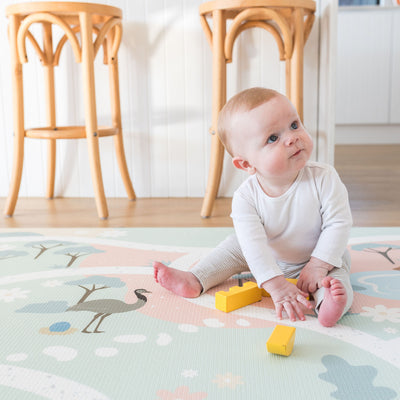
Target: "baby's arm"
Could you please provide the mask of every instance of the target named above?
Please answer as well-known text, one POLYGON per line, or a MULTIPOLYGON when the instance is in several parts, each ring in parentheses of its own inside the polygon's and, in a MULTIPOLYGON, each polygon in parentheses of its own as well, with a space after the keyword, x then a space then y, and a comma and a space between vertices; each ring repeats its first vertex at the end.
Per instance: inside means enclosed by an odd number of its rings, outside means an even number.
POLYGON ((311 255, 311 267, 331 270, 333 266, 339 268, 342 266, 342 258, 346 248, 352 224, 352 219, 347 190, 345 186, 341 181, 337 173, 331 166, 316 184, 318 189, 321 205, 320 209, 322 221, 321 232, 315 247, 311 255))
POLYGON ((270 294, 275 306, 277 318, 282 319, 282 311, 285 310, 292 321, 296 321, 297 316, 301 320, 305 320, 304 314, 301 308, 301 304, 311 310, 312 304, 306 299, 307 293, 303 292, 296 286, 285 279, 283 275, 279 275, 263 283, 261 286, 270 294))
POLYGON ((304 292, 309 293, 314 293, 318 288, 322 287, 322 281, 334 267, 334 266, 319 259, 315 257, 311 257, 310 261, 307 263, 300 273, 298 282, 297 287, 304 292))

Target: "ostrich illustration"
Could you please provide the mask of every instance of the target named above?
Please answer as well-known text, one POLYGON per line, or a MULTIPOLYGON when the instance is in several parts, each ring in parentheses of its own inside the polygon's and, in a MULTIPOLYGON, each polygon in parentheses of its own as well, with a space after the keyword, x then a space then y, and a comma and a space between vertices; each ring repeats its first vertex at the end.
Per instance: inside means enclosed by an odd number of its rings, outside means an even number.
POLYGON ((114 299, 101 299, 82 302, 68 308, 66 311, 88 311, 96 313, 92 320, 90 322, 82 331, 84 333, 100 333, 105 332, 98 330, 103 320, 112 314, 129 312, 136 310, 144 306, 148 299, 141 293, 152 293, 144 289, 138 289, 134 291, 137 297, 137 301, 132 304, 128 304, 120 300, 114 299), (89 326, 97 320, 99 317, 100 319, 94 331, 92 332, 88 331, 89 326))

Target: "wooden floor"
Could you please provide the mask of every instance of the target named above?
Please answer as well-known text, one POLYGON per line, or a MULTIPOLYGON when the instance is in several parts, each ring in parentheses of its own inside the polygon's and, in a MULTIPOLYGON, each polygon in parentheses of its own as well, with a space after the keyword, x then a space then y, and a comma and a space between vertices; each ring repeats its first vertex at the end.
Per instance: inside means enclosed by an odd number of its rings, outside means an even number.
MULTIPOLYGON (((56 227, 155 227, 159 226, 200 227, 231 227, 230 210, 231 198, 217 198, 212 218, 204 219, 200 218, 201 198, 150 199, 140 198, 132 202, 122 198, 108 199, 110 217, 104 221, 98 219, 93 199, 60 198, 49 200, 42 198, 19 198, 15 214, 12 218, 0 217, 0 227, 9 228, 56 227)), ((335 166, 348 189, 353 214, 354 226, 400 226, 400 146, 336 146, 335 166)), ((4 208, 5 198, 0 200, 0 208, 4 208)))
POLYGON ((350 203, 353 215, 354 226, 400 226, 400 145, 367 145, 363 146, 337 146, 335 153, 335 166, 349 192, 350 203))

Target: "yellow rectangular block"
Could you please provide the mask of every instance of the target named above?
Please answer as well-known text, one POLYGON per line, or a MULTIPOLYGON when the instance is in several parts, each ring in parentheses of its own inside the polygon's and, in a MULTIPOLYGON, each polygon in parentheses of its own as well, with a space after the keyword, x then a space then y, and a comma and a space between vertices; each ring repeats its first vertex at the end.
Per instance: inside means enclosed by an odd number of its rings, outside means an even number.
POLYGON ((290 355, 293 349, 295 338, 295 332, 296 328, 282 325, 277 325, 268 340, 266 345, 268 352, 286 356, 290 355))
POLYGON ((232 311, 256 302, 262 300, 261 290, 256 283, 252 282, 246 282, 242 287, 236 286, 230 288, 229 291, 220 291, 216 293, 215 298, 215 307, 220 310, 226 312, 230 312, 232 311))

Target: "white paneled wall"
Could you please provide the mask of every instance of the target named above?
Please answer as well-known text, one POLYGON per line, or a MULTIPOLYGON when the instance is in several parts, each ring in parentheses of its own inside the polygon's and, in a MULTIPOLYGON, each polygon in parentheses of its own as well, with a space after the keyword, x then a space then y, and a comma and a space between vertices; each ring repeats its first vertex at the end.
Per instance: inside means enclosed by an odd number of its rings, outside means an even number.
MULTIPOLYGON (((209 127, 211 118, 211 52, 200 25, 198 10, 201 0, 112 0, 104 3, 123 9, 123 39, 119 54, 122 119, 127 160, 135 191, 139 197, 203 197, 206 186, 210 147, 209 127)), ((233 63, 228 66, 228 97, 245 88, 262 85, 284 92, 285 65, 278 61, 277 47, 270 34, 263 30, 257 29, 243 33, 235 45, 233 63)), ((1 1, 0 53, 4 55, 0 67, 0 197, 7 196, 11 173, 12 157, 12 111, 9 51, 7 36, 7 20, 4 13, 5 6, 17 1, 1 1)), ((85 140, 57 141, 56 196, 73 197, 92 197, 93 193, 85 140)), ((83 98, 80 65, 75 64, 71 48, 68 44, 63 51, 56 73, 57 125, 84 125, 83 98)), ((318 17, 306 47, 305 70, 305 124, 316 141, 315 158, 325 159, 326 149, 321 149, 319 135, 327 135, 319 130, 320 90, 320 19, 318 17)), ((45 113, 41 66, 29 43, 27 44, 29 63, 24 66, 25 108, 26 127, 45 126, 45 113)), ((26 139, 25 160, 20 196, 43 196, 45 191, 46 146, 43 141, 26 139)), ((106 196, 122 198, 125 194, 114 155, 112 138, 102 138, 101 143, 101 157, 106 196)), ((96 60, 96 89, 99 125, 111 125, 109 108, 107 67, 102 64, 101 49, 96 60)), ((220 190, 220 196, 230 196, 245 176, 232 167, 227 155, 220 190)))
POLYGON ((340 7, 338 18, 337 85, 336 108, 336 144, 400 144, 400 90, 400 7, 396 7, 386 4, 386 6, 366 7, 340 7))

